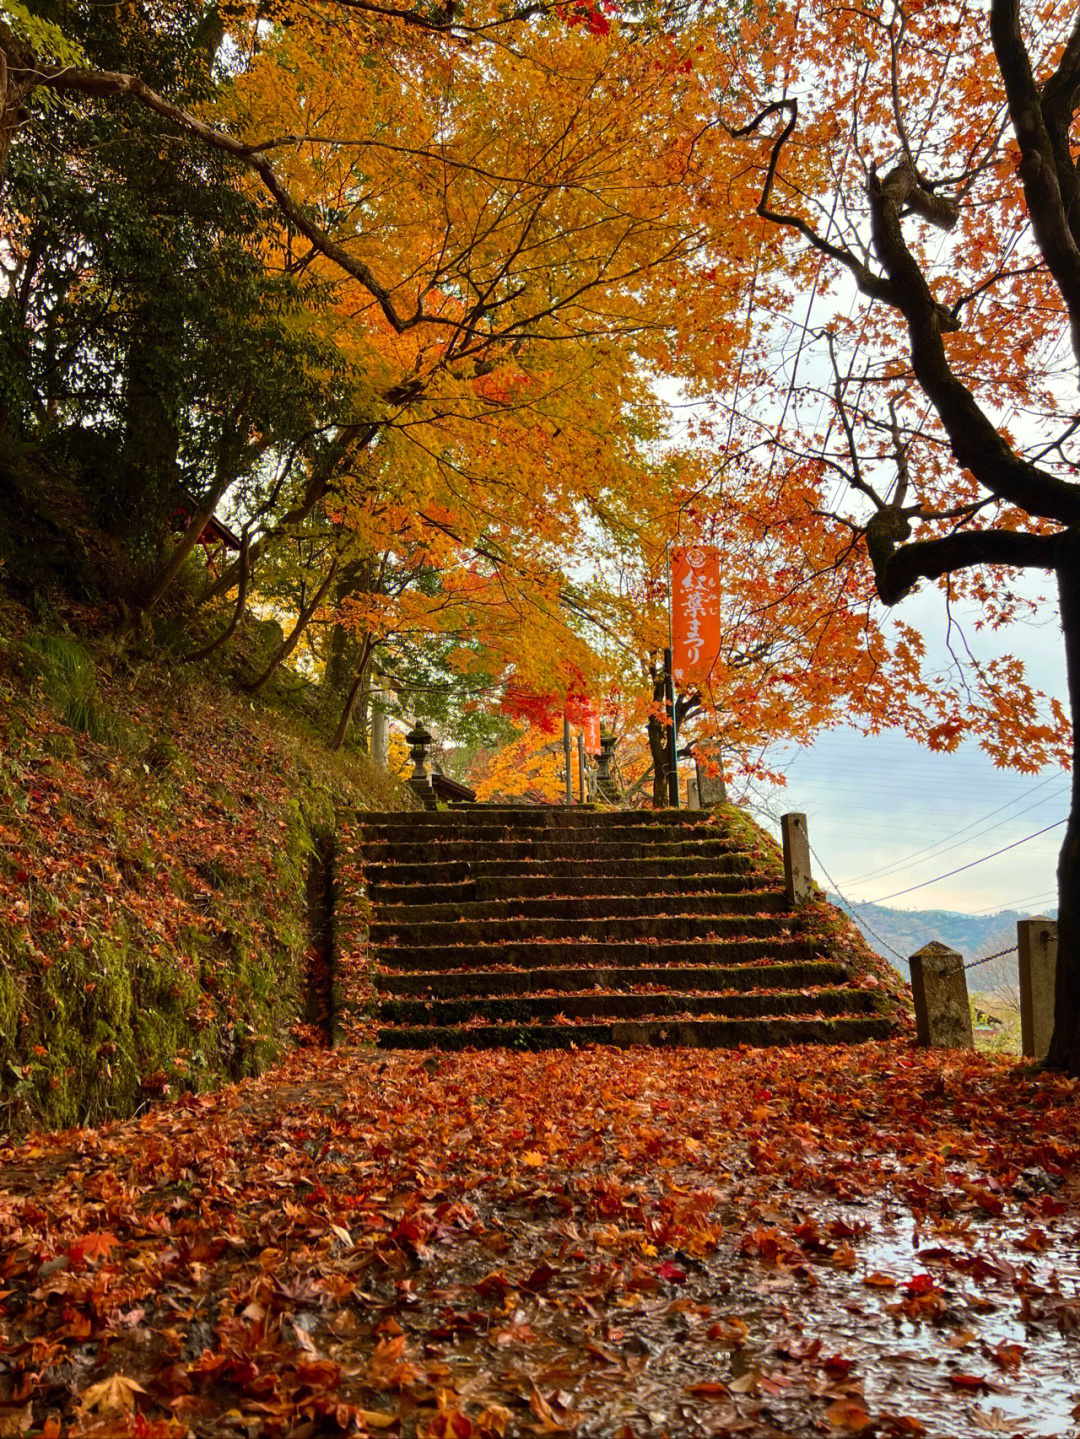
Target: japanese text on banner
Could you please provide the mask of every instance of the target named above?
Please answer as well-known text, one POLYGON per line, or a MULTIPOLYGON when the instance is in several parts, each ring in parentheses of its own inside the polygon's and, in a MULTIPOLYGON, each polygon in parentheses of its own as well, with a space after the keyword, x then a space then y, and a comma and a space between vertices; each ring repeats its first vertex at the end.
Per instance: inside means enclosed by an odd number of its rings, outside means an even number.
POLYGON ((720 652, 719 551, 715 546, 674 547, 671 556, 672 631, 673 639, 673 676, 677 684, 704 680, 711 670, 720 652))
POLYGON ((601 752, 601 745, 600 738, 601 734, 599 714, 591 708, 586 713, 584 725, 584 748, 589 755, 598 756, 601 752))

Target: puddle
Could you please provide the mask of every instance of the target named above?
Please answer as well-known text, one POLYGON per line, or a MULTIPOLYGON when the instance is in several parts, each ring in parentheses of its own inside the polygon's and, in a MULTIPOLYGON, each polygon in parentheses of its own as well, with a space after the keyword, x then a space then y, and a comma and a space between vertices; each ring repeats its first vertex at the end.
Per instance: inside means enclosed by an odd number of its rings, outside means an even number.
POLYGON ((720 1202, 706 1218, 725 1223, 715 1252, 698 1257, 649 1247, 645 1234, 617 1244, 612 1235, 634 1236, 634 1229, 567 1218, 557 1250, 546 1205, 498 1207, 502 1238, 465 1239, 440 1266, 440 1291, 459 1316, 424 1353, 446 1363, 459 1394, 475 1386, 519 1412, 524 1387, 547 1395, 580 1439, 656 1439, 696 1434, 766 1436, 930 1434, 935 1439, 970 1439, 992 1433, 1034 1439, 1075 1439, 1080 1411, 1080 1279, 1075 1216, 1034 1220, 1011 1202, 1002 1217, 955 1216, 930 1222, 887 1193, 867 1203, 756 1202, 754 1217, 720 1202), (498 1267, 497 1252, 511 1235, 515 1270, 534 1265, 541 1275, 533 1293, 512 1287, 479 1297, 474 1286, 498 1267))

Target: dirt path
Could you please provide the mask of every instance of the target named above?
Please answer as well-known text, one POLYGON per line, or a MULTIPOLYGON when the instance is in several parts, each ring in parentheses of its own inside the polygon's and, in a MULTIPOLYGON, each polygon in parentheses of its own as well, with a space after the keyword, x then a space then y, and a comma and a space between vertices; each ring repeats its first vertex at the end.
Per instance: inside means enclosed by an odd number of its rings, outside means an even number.
POLYGON ((471 1054, 441 1056, 302 1053, 275 1074, 213 1096, 182 1100, 130 1123, 38 1139, 0 1153, 0 1435, 304 1435, 372 1432, 445 1439, 572 1433, 582 1436, 781 1435, 1074 1435, 1080 1393, 1077 1176, 1080 1134, 1076 1084, 987 1059, 891 1046, 737 1052, 585 1050, 555 1055, 471 1054))

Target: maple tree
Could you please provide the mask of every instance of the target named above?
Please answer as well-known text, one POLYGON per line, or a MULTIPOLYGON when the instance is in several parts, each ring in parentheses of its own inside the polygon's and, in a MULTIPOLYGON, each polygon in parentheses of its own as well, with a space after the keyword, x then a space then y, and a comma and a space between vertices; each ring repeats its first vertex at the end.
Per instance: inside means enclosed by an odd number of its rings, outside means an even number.
MULTIPOLYGON (((7 414, 9 434, 66 456, 44 415, 66 404, 77 446, 117 440, 131 459, 128 489, 151 514, 146 553, 167 552, 129 597, 145 614, 188 572, 202 524, 225 493, 246 542, 241 558, 208 578, 203 599, 226 606, 191 653, 203 656, 235 634, 245 608, 276 612, 289 634, 249 682, 263 688, 295 649, 329 623, 337 638, 328 659, 342 705, 334 743, 341 744, 366 690, 368 657, 395 636, 460 633, 467 674, 544 694, 559 686, 558 651, 581 673, 597 666, 569 573, 597 511, 644 482, 643 452, 659 431, 647 375, 667 370, 717 376, 740 338, 738 229, 739 152, 713 124, 718 39, 705 24, 670 33, 640 17, 623 26, 592 9, 475 10, 446 18, 349 5, 330 26, 302 8, 272 24, 240 10, 228 18, 131 14, 123 22, 58 7, 53 21, 71 33, 85 63, 28 63, 26 34, 8 25, 9 83, 26 87, 27 124, 13 134, 9 158, 10 290, 24 302, 9 331, 15 347, 49 358, 7 414), (178 152, 212 194, 245 213, 244 258, 258 257, 287 332, 281 339, 228 319, 245 357, 280 356, 282 374, 301 360, 307 391, 272 425, 267 405, 212 409, 171 336, 199 332, 172 295, 170 262, 142 263, 132 289, 155 287, 121 337, 121 382, 103 374, 101 333, 90 327, 79 361, 97 394, 57 382, 51 357, 113 279, 99 249, 39 234, 45 202, 26 180, 58 105, 67 128, 53 163, 73 209, 81 201, 110 214, 113 196, 97 170, 96 137, 138 135, 155 159, 178 152), (338 569, 315 605, 333 558, 310 583, 305 563, 283 589, 280 578, 331 527, 338 569), (439 589, 399 586, 392 598, 353 570, 382 564, 420 576, 439 571, 439 589), (182 474, 198 497, 180 543, 169 546, 170 482, 182 474), (518 128, 502 124, 508 96, 530 119, 518 128), (119 390, 114 414, 102 416, 101 389, 119 390), (53 254, 80 260, 48 274, 53 254)), ((142 223, 143 185, 133 176, 124 190, 134 227, 142 223)), ((91 490, 101 482, 96 464, 81 464, 91 490)), ((127 520, 134 508, 122 497, 112 507, 127 520)))
MULTIPOLYGON (((1028 570, 1053 572, 1057 581, 1074 719, 1080 694, 1080 616, 1075 437, 1076 334, 1080 331, 1080 227, 1074 129, 1080 101, 1080 23, 1071 4, 905 4, 779 8, 738 108, 725 111, 760 178, 754 226, 790 240, 796 314, 767 320, 758 354, 749 354, 730 408, 732 443, 748 447, 739 505, 784 553, 794 584, 841 577, 848 603, 865 604, 873 595, 892 607, 929 579, 995 630, 1037 607, 1017 577, 1028 570), (770 375, 758 362, 771 341, 770 375)), ((1058 1009, 1050 1064, 1080 1067, 1080 797, 1077 756, 1065 708, 1035 691, 1015 656, 969 661, 962 679, 923 672, 923 638, 898 617, 890 627, 911 731, 946 750, 973 734, 998 762, 1034 769, 1049 762, 1072 765, 1073 801, 1059 865, 1058 1009)), ((898 698, 860 696, 852 702, 880 720, 900 713, 898 698)))

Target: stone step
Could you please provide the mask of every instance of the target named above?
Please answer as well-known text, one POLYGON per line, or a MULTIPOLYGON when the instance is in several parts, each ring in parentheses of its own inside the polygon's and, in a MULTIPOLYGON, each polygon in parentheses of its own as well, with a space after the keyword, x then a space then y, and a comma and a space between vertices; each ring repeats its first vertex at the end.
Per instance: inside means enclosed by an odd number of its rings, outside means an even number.
POLYGON ((789 912, 778 869, 763 857, 764 849, 728 811, 609 811, 560 807, 475 806, 447 811, 369 816, 358 849, 374 911, 369 927, 380 1047, 414 1048, 551 1048, 588 1044, 721 1046, 852 1042, 891 1034, 877 989, 858 987, 844 962, 827 957, 828 939, 799 932, 800 916, 789 912))
POLYGON ((493 968, 505 966, 523 969, 559 968, 572 966, 613 968, 692 964, 718 965, 748 963, 755 960, 782 961, 815 957, 816 943, 803 938, 736 938, 717 942, 702 940, 679 942, 637 943, 567 941, 511 943, 486 946, 476 945, 377 946, 373 958, 386 969, 402 971, 493 968))
POLYGON ((525 970, 491 970, 471 969, 455 972, 380 973, 375 978, 375 986, 380 995, 452 998, 474 994, 491 997, 553 991, 569 994, 588 992, 594 989, 631 991, 634 986, 651 985, 669 989, 679 986, 695 992, 726 993, 772 987, 788 990, 827 987, 843 983, 847 975, 844 966, 834 960, 715 966, 686 964, 667 967, 642 965, 633 967, 592 968, 574 967, 525 970))
POLYGON ((745 890, 734 893, 704 894, 659 893, 648 895, 601 894, 594 897, 555 896, 539 899, 510 898, 487 901, 461 900, 457 902, 392 904, 380 901, 377 909, 379 925, 391 926, 495 920, 506 921, 515 920, 594 919, 656 916, 674 914, 682 916, 697 915, 775 914, 787 912, 787 899, 782 889, 766 890, 745 890))
POLYGON ((704 858, 732 855, 739 852, 735 841, 723 838, 664 840, 651 841, 646 837, 614 841, 595 837, 584 839, 549 836, 546 831, 540 839, 523 839, 499 837, 486 841, 469 838, 450 838, 419 843, 412 839, 399 841, 364 841, 355 848, 366 866, 393 864, 422 864, 487 861, 528 860, 533 862, 610 860, 616 862, 635 859, 704 858))
POLYGON ((657 823, 647 826, 596 827, 574 826, 555 827, 540 825, 526 827, 502 822, 474 824, 464 828, 451 822, 441 825, 416 826, 364 825, 363 848, 366 853, 375 845, 386 845, 392 848, 405 844, 501 844, 505 841, 521 844, 577 844, 626 843, 654 845, 660 843, 680 844, 720 841, 728 848, 737 848, 737 841, 714 825, 664 824, 657 823))
POLYGON ((486 858, 468 861, 458 857, 423 863, 395 863, 369 862, 363 866, 368 885, 461 882, 471 878, 490 877, 509 878, 518 876, 543 879, 603 876, 616 878, 643 877, 677 878, 683 876, 746 873, 755 872, 754 857, 733 851, 716 855, 632 858, 605 861, 584 858, 545 860, 535 856, 525 859, 486 858))
POLYGON ((372 828, 416 829, 457 831, 473 826, 504 824, 525 828, 550 828, 616 829, 676 825, 723 825, 710 811, 692 810, 595 810, 587 807, 537 806, 509 807, 472 805, 445 811, 411 811, 371 812, 363 816, 365 830, 372 828))
POLYGON ((370 924, 370 940, 377 946, 490 946, 518 942, 543 943, 556 940, 623 942, 657 940, 680 941, 734 938, 768 938, 786 933, 782 920, 776 916, 648 914, 626 917, 578 918, 564 914, 554 918, 488 919, 412 923, 384 922, 381 918, 370 924))
POLYGON ((812 1044, 839 1045, 888 1038, 894 1031, 891 1021, 880 1015, 843 1015, 830 1018, 771 1018, 626 1021, 556 1025, 482 1025, 470 1028, 441 1026, 383 1027, 378 1034, 378 1048, 463 1050, 467 1048, 536 1050, 578 1047, 590 1044, 620 1046, 728 1048, 744 1045, 758 1047, 812 1044))
POLYGON ((748 871, 744 873, 642 876, 605 875, 567 878, 544 873, 509 876, 494 875, 439 884, 397 884, 383 883, 369 885, 368 896, 374 904, 389 911, 393 906, 460 906, 466 903, 499 903, 513 899, 546 901, 567 898, 640 898, 652 901, 655 897, 670 895, 707 899, 709 895, 734 896, 741 894, 782 894, 775 876, 748 871))
POLYGON ((376 1012, 380 1023, 409 1027, 462 1025, 477 1019, 493 1024, 552 1023, 561 1017, 577 1020, 661 1019, 687 1015, 719 1018, 874 1013, 877 997, 871 992, 854 993, 844 988, 799 992, 782 991, 733 994, 693 994, 682 992, 635 994, 622 992, 543 995, 535 993, 507 999, 476 996, 460 999, 397 999, 381 1001, 376 1012))

